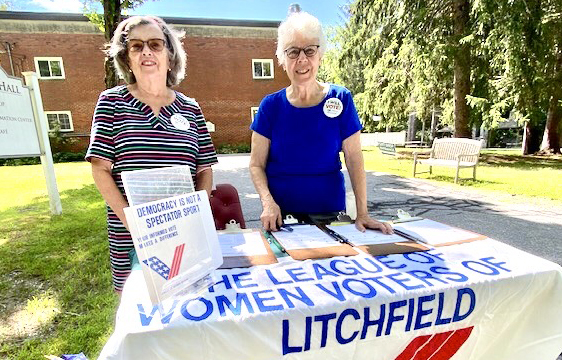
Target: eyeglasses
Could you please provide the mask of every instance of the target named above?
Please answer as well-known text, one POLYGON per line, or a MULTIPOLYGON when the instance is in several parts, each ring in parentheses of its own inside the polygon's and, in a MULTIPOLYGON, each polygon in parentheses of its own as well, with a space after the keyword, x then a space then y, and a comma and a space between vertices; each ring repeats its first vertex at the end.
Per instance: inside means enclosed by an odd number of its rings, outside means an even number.
POLYGON ((310 45, 304 48, 295 47, 291 47, 287 49, 284 51, 286 55, 289 59, 297 59, 300 55, 301 51, 304 52, 305 56, 308 57, 313 57, 318 51, 318 47, 319 49, 320 45, 310 45))
POLYGON ((163 51, 166 45, 166 41, 164 39, 160 39, 154 38, 156 39, 150 39, 145 41, 138 39, 131 39, 127 41, 127 49, 132 52, 141 52, 144 48, 144 44, 148 45, 149 49, 155 52, 159 52, 163 51))

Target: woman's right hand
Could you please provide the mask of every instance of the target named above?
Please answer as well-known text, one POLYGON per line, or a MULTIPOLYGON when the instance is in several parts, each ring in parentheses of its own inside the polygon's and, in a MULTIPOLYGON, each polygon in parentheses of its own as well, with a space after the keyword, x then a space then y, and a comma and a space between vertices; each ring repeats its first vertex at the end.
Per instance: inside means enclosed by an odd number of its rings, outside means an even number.
POLYGON ((280 207, 276 203, 276 202, 272 200, 267 200, 262 202, 263 210, 260 218, 262 222, 263 226, 266 231, 277 231, 282 224, 282 219, 280 207))

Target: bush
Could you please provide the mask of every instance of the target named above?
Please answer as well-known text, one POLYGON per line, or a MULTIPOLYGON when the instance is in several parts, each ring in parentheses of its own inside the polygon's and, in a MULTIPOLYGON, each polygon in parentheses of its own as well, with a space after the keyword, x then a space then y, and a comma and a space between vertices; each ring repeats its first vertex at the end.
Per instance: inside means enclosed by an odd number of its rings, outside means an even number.
POLYGON ((0 159, 0 165, 3 166, 13 166, 28 165, 32 165, 39 164, 40 162, 40 158, 38 157, 25 157, 23 158, 16 158, 4 159, 0 159))
POLYGON ((218 146, 217 149, 217 153, 222 154, 226 154, 245 153, 249 153, 252 147, 248 144, 242 143, 240 144, 223 144, 218 146))
MULTIPOLYGON (((53 159, 54 163, 75 162, 84 161, 85 152, 59 152, 57 153, 53 153, 53 159)), ((10 166, 31 165, 40 164, 40 157, 25 157, 23 158, 0 159, 0 166, 10 166)))

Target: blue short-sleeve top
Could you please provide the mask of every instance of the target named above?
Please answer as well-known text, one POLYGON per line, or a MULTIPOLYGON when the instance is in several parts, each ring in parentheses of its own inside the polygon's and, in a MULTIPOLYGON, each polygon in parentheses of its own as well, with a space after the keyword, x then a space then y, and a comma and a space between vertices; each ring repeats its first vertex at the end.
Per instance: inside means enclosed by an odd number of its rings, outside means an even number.
POLYGON ((273 197, 282 210, 286 212, 317 214, 345 210, 345 187, 339 154, 344 140, 362 128, 350 91, 342 86, 330 85, 327 95, 318 105, 304 108, 295 107, 288 101, 285 88, 267 96, 262 101, 250 129, 271 140, 270 147, 265 173, 267 177, 269 189, 273 197))

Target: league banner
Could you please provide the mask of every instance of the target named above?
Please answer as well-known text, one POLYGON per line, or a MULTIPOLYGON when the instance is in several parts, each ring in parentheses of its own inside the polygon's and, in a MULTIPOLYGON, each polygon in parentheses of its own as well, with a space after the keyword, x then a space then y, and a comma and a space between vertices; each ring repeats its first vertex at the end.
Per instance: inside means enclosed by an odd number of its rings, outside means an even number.
POLYGON ((103 350, 100 359, 210 359, 219 360, 242 359, 358 359, 381 360, 432 359, 487 359, 502 360, 555 359, 562 351, 562 270, 560 266, 493 240, 487 239, 422 252, 381 256, 362 255, 319 260, 289 261, 246 269, 217 270, 218 281, 205 292, 197 296, 170 299, 155 305, 151 304, 147 294, 137 287, 141 272, 134 272, 126 283, 117 316, 115 331, 103 350))

